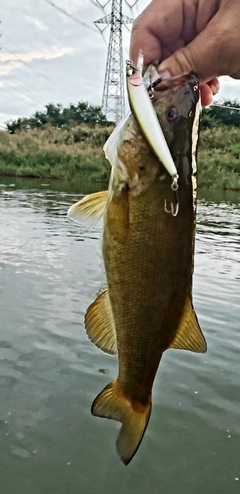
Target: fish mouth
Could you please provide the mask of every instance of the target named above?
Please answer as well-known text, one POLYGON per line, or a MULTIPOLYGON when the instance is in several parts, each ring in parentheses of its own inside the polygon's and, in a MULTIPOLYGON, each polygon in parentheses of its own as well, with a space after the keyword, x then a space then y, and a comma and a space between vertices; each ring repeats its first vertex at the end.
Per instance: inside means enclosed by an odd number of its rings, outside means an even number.
POLYGON ((136 67, 131 60, 126 60, 126 74, 129 103, 133 114, 139 126, 146 141, 159 161, 160 161, 172 178, 172 186, 173 190, 177 190, 178 186, 178 173, 169 148, 164 135, 157 115, 155 102, 160 99, 165 100, 172 96, 177 91, 183 92, 181 88, 186 86, 186 92, 189 94, 193 93, 198 94, 198 77, 194 72, 186 73, 176 76, 163 79, 159 76, 155 66, 152 64, 148 67, 147 76, 143 78, 143 73, 144 59, 142 51, 140 50, 136 67), (150 83, 150 87, 146 87, 147 79, 150 83))

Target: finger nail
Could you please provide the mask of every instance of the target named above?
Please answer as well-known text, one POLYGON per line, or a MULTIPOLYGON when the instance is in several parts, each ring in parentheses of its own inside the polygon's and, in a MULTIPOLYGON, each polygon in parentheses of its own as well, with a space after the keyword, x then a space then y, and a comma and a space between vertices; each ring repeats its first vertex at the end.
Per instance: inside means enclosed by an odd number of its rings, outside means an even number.
POLYGON ((220 86, 215 84, 211 84, 209 85, 212 91, 213 95, 216 95, 219 91, 220 86))
POLYGON ((163 64, 160 64, 159 68, 158 66, 158 72, 160 76, 161 77, 163 78, 161 79, 167 79, 171 77, 171 75, 168 69, 162 69, 161 66, 163 64))

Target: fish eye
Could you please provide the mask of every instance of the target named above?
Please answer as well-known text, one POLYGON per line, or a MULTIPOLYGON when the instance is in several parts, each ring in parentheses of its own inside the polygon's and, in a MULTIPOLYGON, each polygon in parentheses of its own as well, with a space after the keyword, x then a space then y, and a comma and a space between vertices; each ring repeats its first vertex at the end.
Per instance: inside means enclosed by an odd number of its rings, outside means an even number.
POLYGON ((173 122, 177 120, 179 115, 178 114, 177 108, 175 107, 171 107, 167 110, 166 115, 169 122, 173 122))

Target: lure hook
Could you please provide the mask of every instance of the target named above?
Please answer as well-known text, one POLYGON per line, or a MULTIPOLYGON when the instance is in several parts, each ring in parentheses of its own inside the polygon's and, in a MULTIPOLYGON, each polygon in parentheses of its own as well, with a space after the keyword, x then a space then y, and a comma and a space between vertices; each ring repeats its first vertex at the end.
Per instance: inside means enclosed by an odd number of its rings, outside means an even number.
POLYGON ((177 183, 177 188, 173 189, 173 186, 172 189, 173 191, 174 189, 175 201, 170 203, 170 208, 168 208, 167 201, 165 198, 164 202, 164 210, 167 214, 171 214, 174 218, 175 217, 178 215, 179 209, 179 201, 177 189, 178 189, 178 185, 177 183))
POLYGON ((159 78, 148 86, 147 90, 149 95, 150 99, 153 99, 154 97, 154 88, 163 80, 161 76, 160 78, 159 78))
POLYGON ((175 203, 175 205, 172 201, 170 204, 170 209, 168 209, 167 204, 166 198, 164 201, 164 210, 167 214, 171 214, 174 218, 175 217, 178 215, 179 209, 179 203, 175 203))

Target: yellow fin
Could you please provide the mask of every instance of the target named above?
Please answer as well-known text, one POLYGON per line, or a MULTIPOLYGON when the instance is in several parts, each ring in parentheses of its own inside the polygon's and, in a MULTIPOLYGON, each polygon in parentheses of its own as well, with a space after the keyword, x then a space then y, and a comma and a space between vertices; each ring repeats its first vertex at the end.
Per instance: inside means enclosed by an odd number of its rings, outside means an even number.
POLYGON ((205 339, 198 322, 197 317, 192 305, 190 298, 188 298, 183 312, 178 330, 174 339, 169 348, 182 349, 200 353, 205 353, 207 349, 207 345, 205 339))
POLYGON ((72 219, 81 223, 86 223, 89 219, 94 222, 98 222, 101 218, 103 214, 105 208, 108 195, 108 191, 99 191, 101 192, 94 193, 86 196, 82 199, 70 207, 67 214, 72 219))
POLYGON ((149 421, 151 410, 151 397, 145 406, 139 403, 132 404, 130 400, 128 400, 122 392, 116 379, 107 385, 101 393, 97 396, 92 405, 91 412, 95 416, 114 419, 122 422, 122 426, 119 432, 116 444, 117 446, 117 451, 123 463, 127 465, 131 460, 135 454, 141 442, 149 421))
POLYGON ((87 334, 90 340, 99 348, 104 352, 112 355, 117 352, 117 347, 116 334, 114 322, 111 305, 109 298, 107 288, 105 284, 102 292, 90 306, 87 310, 85 317, 85 326, 87 334))

